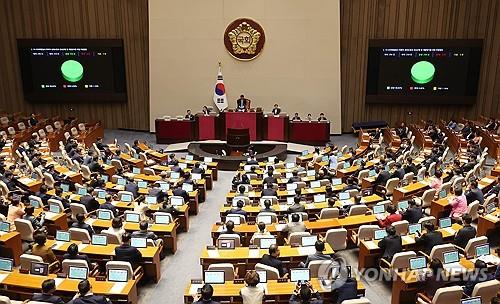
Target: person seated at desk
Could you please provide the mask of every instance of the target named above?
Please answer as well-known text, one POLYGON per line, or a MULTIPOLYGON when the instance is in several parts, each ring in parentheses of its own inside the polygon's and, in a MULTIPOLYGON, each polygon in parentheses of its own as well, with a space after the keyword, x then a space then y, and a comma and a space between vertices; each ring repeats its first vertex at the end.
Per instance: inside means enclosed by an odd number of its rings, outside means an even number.
POLYGON ((385 186, 387 182, 390 178, 390 174, 387 170, 386 171, 384 166, 378 166, 376 170, 377 175, 378 174, 374 182, 373 183, 374 187, 378 185, 385 186))
POLYGON ((176 158, 174 153, 170 153, 167 161, 167 165, 171 165, 175 166, 178 165, 179 161, 176 158))
POLYGON ((18 196, 13 196, 13 197, 10 204, 8 208, 7 219, 8 222, 13 223, 16 219, 20 219, 24 216, 25 212, 24 210, 24 206, 20 201, 18 196))
POLYGON ((459 188, 455 189, 452 186, 451 191, 454 195, 453 199, 449 202, 449 206, 450 205, 452 209, 451 210, 450 217, 451 217, 456 220, 460 218, 466 213, 467 213, 467 201, 462 189, 463 188, 459 188))
POLYGON ((300 220, 300 215, 297 213, 293 213, 291 216, 291 222, 287 223, 283 230, 284 232, 288 232, 290 234, 296 232, 305 232, 306 230, 305 224, 301 221, 300 220))
POLYGON ((180 212, 173 206, 170 203, 167 197, 165 198, 164 199, 161 208, 157 211, 171 214, 172 218, 175 219, 179 216, 180 212))
POLYGON ((109 227, 106 231, 111 233, 117 236, 120 242, 122 241, 122 237, 125 232, 126 232, 124 228, 123 227, 123 223, 122 218, 118 217, 116 217, 112 219, 111 223, 111 227, 109 227))
POLYGON ((246 219, 247 213, 244 209, 243 211, 244 204, 244 201, 242 200, 238 200, 236 204, 236 208, 232 208, 226 212, 226 215, 233 214, 243 215, 246 219))
POLYGON ((424 252, 429 254, 434 246, 444 244, 442 233, 439 231, 435 230, 435 226, 432 221, 428 221, 423 224, 423 228, 427 231, 422 234, 417 230, 417 236, 415 239, 416 244, 420 246, 424 246, 424 252))
POLYGON ((395 163, 395 170, 391 176, 390 178, 398 178, 400 180, 404 179, 405 171, 402 167, 401 163, 397 162, 399 163, 395 163))
POLYGON ((276 211, 272 208, 271 207, 272 203, 271 200, 267 199, 265 199, 263 205, 264 203, 264 208, 261 209, 260 212, 270 212, 275 213, 276 211))
MULTIPOLYGON (((306 268, 309 267, 309 263, 313 261, 324 260, 332 260, 332 256, 323 253, 325 250, 325 243, 321 240, 317 240, 315 244, 315 248, 316 252, 313 254, 308 255, 307 259, 306 259, 305 263, 301 263, 302 266, 306 268)), ((334 262, 332 263, 336 263, 338 262, 334 262)))
POLYGON ((274 183, 270 182, 266 184, 267 186, 266 188, 262 190, 261 195, 262 197, 267 196, 277 196, 277 191, 273 188, 273 184, 274 183))
POLYGON ((298 113, 295 113, 291 120, 293 122, 300 122, 302 121, 298 113))
POLYGON ((210 114, 211 112, 209 108, 205 105, 204 107, 203 105, 202 112, 205 116, 206 116, 210 114))
POLYGON ((274 104, 272 111, 271 111, 274 116, 278 116, 281 112, 281 110, 278 105, 279 104, 274 104))
POLYGON ((343 215, 348 216, 349 213, 352 206, 359 205, 361 205, 362 200, 362 196, 361 195, 358 195, 354 196, 354 204, 348 204, 344 206, 343 206, 341 211, 343 215))
POLYGON ((32 126, 32 127, 37 125, 38 123, 38 121, 36 117, 35 113, 32 113, 30 116, 29 120, 28 121, 30 126, 32 126))
POLYGON ((63 260, 85 260, 89 268, 92 266, 90 261, 87 255, 83 254, 79 254, 78 244, 73 243, 69 245, 67 251, 68 252, 63 255, 63 260))
POLYGON ((237 99, 236 105, 237 103, 236 110, 236 111, 241 112, 246 112, 249 108, 249 99, 245 98, 243 94, 237 99))
POLYGON ((42 283, 41 287, 42 291, 41 293, 34 293, 31 299, 31 301, 32 301, 57 304, 64 304, 65 302, 58 296, 53 295, 56 290, 56 286, 55 281, 54 279, 47 279, 42 282, 42 283))
POLYGON ((422 207, 418 206, 414 199, 410 199, 408 202, 409 207, 404 212, 402 215, 402 219, 408 221, 410 225, 411 224, 418 223, 418 222, 424 215, 422 208, 422 207))
POLYGON ((127 182, 124 188, 124 191, 127 191, 132 193, 134 198, 137 198, 139 189, 137 184, 132 177, 128 177, 130 178, 127 178, 127 182))
POLYGON ((269 184, 270 183, 271 185, 275 183, 277 183, 277 179, 273 176, 273 172, 272 170, 268 170, 267 175, 263 180, 264 185, 265 184, 269 184))
POLYGON ((175 188, 172 192, 173 195, 175 196, 179 196, 183 198, 185 203, 189 202, 189 195, 187 191, 183 189, 182 188, 182 183, 180 180, 178 183, 177 181, 175 188))
POLYGON ((458 124, 455 119, 450 119, 450 120, 447 125, 448 128, 454 131, 457 131, 458 124))
POLYGON ((111 301, 107 298, 103 296, 99 295, 94 295, 92 291, 92 287, 89 281, 87 280, 82 280, 78 285, 78 289, 79 291, 75 296, 68 304, 111 304, 111 301))
POLYGON ((156 240, 159 238, 158 237, 154 232, 150 231, 148 231, 148 222, 146 221, 141 221, 139 224, 139 231, 136 231, 132 232, 131 236, 133 237, 150 239, 152 240, 156 240))
POLYGON ((137 154, 144 152, 139 146, 140 143, 139 140, 134 140, 132 148, 134 149, 137 154))
POLYGON ((361 191, 359 190, 361 190, 359 186, 355 183, 355 181, 354 177, 351 176, 347 178, 347 186, 341 191, 355 190, 361 191))
POLYGON ((278 270, 279 274, 280 277, 284 277, 288 275, 286 272, 286 270, 283 266, 283 262, 282 261, 278 259, 280 255, 280 250, 278 244, 274 244, 269 247, 269 249, 268 254, 264 254, 261 259, 260 262, 261 263, 268 266, 272 267, 278 270))
POLYGON ((238 191, 235 195, 235 197, 237 196, 241 196, 248 197, 249 195, 246 191, 246 187, 243 185, 239 185, 238 187, 238 191))
POLYGON ((223 230, 220 234, 220 235, 225 234, 233 234, 240 235, 240 233, 234 230, 235 226, 234 222, 230 220, 228 220, 225 224, 225 230, 223 230))
POLYGON ((294 197, 294 204, 288 207, 288 213, 306 212, 306 209, 304 205, 300 204, 301 200, 300 196, 296 195, 294 197))
POLYGON ((309 282, 305 282, 307 283, 298 284, 294 292, 289 300, 289 304, 323 304, 323 301, 319 292, 314 290, 312 286, 309 282))
POLYGON ((468 161, 461 166, 462 173, 466 173, 473 169, 474 167, 477 163, 476 158, 473 156, 469 156, 468 159, 468 161))
POLYGON ((442 263, 439 259, 435 258, 430 262, 429 267, 430 271, 425 273, 425 277, 422 278, 425 283, 424 289, 422 290, 423 294, 432 299, 439 288, 445 287, 448 282, 447 277, 444 271, 442 263))
POLYGON ((253 155, 249 157, 246 162, 246 165, 258 165, 259 163, 256 159, 254 155, 253 155))
POLYGON ((388 227, 392 225, 392 223, 403 220, 402 219, 402 215, 398 213, 397 214, 397 210, 396 206, 392 205, 388 205, 386 211, 390 214, 383 218, 382 217, 382 216, 377 215, 378 223, 380 227, 385 228, 383 227, 388 227))
POLYGON ((104 203, 100 205, 98 209, 102 209, 111 211, 115 217, 118 215, 118 211, 114 205, 112 203, 113 197, 109 194, 108 193, 105 197, 105 201, 104 203))
POLYGON ((465 248, 469 240, 475 237, 476 237, 476 228, 475 228, 471 225, 472 221, 471 215, 467 214, 467 213, 462 216, 462 221, 463 227, 459 229, 455 236, 454 241, 453 243, 457 246, 461 248, 465 248))
POLYGON ((440 169, 436 169, 435 172, 434 177, 433 177, 429 186, 430 187, 434 189, 438 192, 440 191, 443 183, 442 178, 442 172, 440 169))
POLYGON ((193 304, 218 304, 220 303, 212 299, 214 291, 212 286, 209 284, 205 284, 201 289, 200 295, 197 294, 192 296, 194 301, 193 304))
POLYGON ((96 140, 96 145, 99 150, 104 150, 109 147, 108 145, 103 143, 103 139, 100 137, 99 136, 96 140))
POLYGON ((487 123, 484 126, 485 129, 489 131, 494 131, 498 128, 498 124, 494 118, 489 118, 487 123))
POLYGON ((292 176, 293 177, 289 178, 288 183, 291 183, 298 182, 302 181, 300 177, 298 176, 298 172, 299 171, 295 170, 292 172, 292 176))
POLYGON ((205 175, 205 169, 204 169, 200 167, 200 163, 198 161, 196 164, 195 162, 193 169, 192 167, 191 173, 197 173, 202 175, 202 177, 204 173, 205 175))
POLYGON ((309 113, 307 115, 307 120, 308 122, 312 122, 313 120, 312 115, 313 114, 309 113))
POLYGON ((468 191, 466 191, 465 195, 467 202, 467 204, 471 204, 473 202, 477 200, 481 205, 484 203, 484 196, 482 192, 478 187, 478 183, 477 180, 474 180, 470 182, 468 191))
POLYGON ((51 197, 48 193, 47 195, 48 190, 47 186, 43 184, 44 185, 41 185, 39 190, 35 195, 41 199, 43 204, 46 205, 48 205, 48 200, 52 198, 51 197))
POLYGON ((78 228, 82 229, 87 230, 90 236, 92 236, 94 233, 93 227, 85 222, 85 215, 81 213, 79 213, 75 216, 76 218, 76 222, 75 222, 70 226, 73 228, 78 228))
POLYGON ((190 109, 189 108, 186 112, 185 119, 194 120, 195 118, 196 117, 192 114, 190 109))
POLYGON ((384 238, 379 241, 378 245, 382 251, 382 258, 386 259, 390 263, 394 254, 402 251, 402 241, 401 236, 397 235, 395 227, 389 225, 386 229, 387 234, 384 238))
POLYGON ((80 197, 80 204, 84 205, 88 213, 89 213, 98 209, 100 205, 96 198, 92 195, 92 194, 94 190, 92 187, 88 187, 90 188, 87 188, 87 194, 80 197))
POLYGON ((260 281, 259 274, 254 270, 249 270, 245 275, 244 279, 246 286, 241 289, 239 293, 242 298, 244 304, 262 304, 265 296, 265 291, 263 287, 258 285, 260 281))
POLYGON ((25 209, 25 214, 23 217, 24 220, 26 220, 30 221, 32 226, 34 230, 37 230, 43 227, 44 222, 45 218, 45 214, 43 213, 37 217, 34 216, 34 212, 35 210, 34 206, 30 205, 27 205, 25 209))
POLYGON ((32 248, 32 253, 30 254, 38 256, 42 258, 44 263, 48 263, 50 264, 56 261, 57 261, 57 259, 51 248, 52 247, 46 246, 47 235, 43 232, 38 232, 34 237, 34 241, 35 243, 32 248))
POLYGON ((2 178, 2 181, 6 184, 9 191, 14 191, 18 190, 17 187, 16 183, 16 179, 11 171, 5 171, 2 178))
POLYGON ((320 113, 320 114, 317 120, 319 121, 317 122, 328 121, 328 119, 326 118, 324 113, 320 113))
POLYGON ((136 248, 130 245, 131 234, 127 232, 122 235, 122 242, 120 246, 115 247, 115 256, 114 260, 121 261, 130 262, 133 268, 136 269, 143 260, 141 252, 136 248))
POLYGON ((252 245, 256 237, 263 236, 270 236, 271 234, 266 228, 266 224, 262 222, 259 222, 257 225, 258 230, 252 236, 250 242, 252 245))
POLYGON ((182 183, 185 184, 189 184, 194 185, 194 181, 192 180, 190 172, 186 170, 187 171, 183 172, 182 177, 182 183))
POLYGON ((63 198, 63 189, 59 187, 55 187, 55 194, 52 198, 52 199, 59 200, 63 205, 63 206, 65 209, 70 208, 70 203, 68 200, 68 199, 63 198))
POLYGON ((470 276, 468 281, 466 281, 465 286, 463 286, 464 293, 468 296, 470 297, 471 296, 473 291, 476 284, 492 280, 494 279, 494 276, 490 273, 488 272, 488 268, 486 263, 484 261, 477 259, 474 264, 474 274, 470 276))

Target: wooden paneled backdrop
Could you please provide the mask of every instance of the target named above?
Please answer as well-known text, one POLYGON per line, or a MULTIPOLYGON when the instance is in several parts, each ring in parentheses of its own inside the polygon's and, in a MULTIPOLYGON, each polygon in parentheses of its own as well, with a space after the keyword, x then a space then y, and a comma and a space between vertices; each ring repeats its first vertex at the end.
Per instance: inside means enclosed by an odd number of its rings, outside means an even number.
POLYGON ((350 132, 352 122, 368 120, 385 120, 392 124, 399 120, 416 121, 423 119, 433 119, 465 116, 473 118, 481 114, 494 116, 499 112, 500 92, 500 0, 341 0, 341 26, 342 128, 343 132, 350 132), (368 43, 368 39, 484 39, 481 74, 477 102, 472 106, 428 105, 382 105, 364 104, 368 43), (411 117, 407 112, 412 112, 411 117))
MULTIPOLYGON (((341 0, 342 124, 342 131, 351 132, 351 124, 356 121, 384 119, 392 124, 399 120, 416 121, 423 118, 437 119, 458 116, 475 117, 480 114, 493 116, 499 112, 500 94, 500 1, 496 0, 341 0), (416 105, 368 105, 364 103, 368 41, 369 38, 380 39, 405 38, 410 39, 445 38, 484 39, 484 47, 478 101, 472 106, 416 105)), ((148 27, 148 9, 147 0, 1 0, 0 6, 0 109, 11 111, 41 112, 48 115, 59 114, 65 116, 74 115, 86 120, 102 120, 105 127, 149 130, 148 27), (89 103, 67 104, 33 104, 24 102, 16 46, 16 38, 123 38, 125 47, 128 96, 128 103, 104 104, 89 103)))
POLYGON ((124 128, 149 130, 149 89, 148 56, 148 0, 1 0, 0 7, 0 109, 11 111, 39 112, 48 115, 76 116, 86 121, 101 120, 104 126, 110 128, 124 128), (128 103, 96 103, 91 101, 87 103, 47 104, 37 104, 24 101, 18 60, 16 38, 119 38, 124 40, 128 103))

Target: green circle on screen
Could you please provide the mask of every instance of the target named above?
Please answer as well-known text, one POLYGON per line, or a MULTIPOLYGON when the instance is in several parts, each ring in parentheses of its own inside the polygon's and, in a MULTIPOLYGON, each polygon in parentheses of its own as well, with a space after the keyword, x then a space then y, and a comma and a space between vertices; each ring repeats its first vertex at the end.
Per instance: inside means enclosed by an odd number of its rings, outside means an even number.
POLYGON ((65 79, 70 82, 76 82, 82 79, 83 75, 83 69, 84 71, 82 64, 75 60, 66 60, 61 66, 61 71, 64 78, 65 79))
POLYGON ((435 68, 433 64, 427 61, 419 61, 412 66, 411 71, 411 76, 413 81, 419 84, 425 84, 429 82, 433 79, 435 72, 435 68))

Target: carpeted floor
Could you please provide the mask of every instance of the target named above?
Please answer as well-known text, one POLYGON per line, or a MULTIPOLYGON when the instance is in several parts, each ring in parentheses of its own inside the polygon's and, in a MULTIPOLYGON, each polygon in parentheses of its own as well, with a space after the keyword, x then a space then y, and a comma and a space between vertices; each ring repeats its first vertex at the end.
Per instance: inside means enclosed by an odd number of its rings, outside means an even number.
MULTIPOLYGON (((158 284, 147 283, 139 287, 139 304, 153 303, 158 300, 162 303, 183 303, 184 292, 191 279, 202 279, 202 273, 199 259, 202 249, 211 242, 210 227, 219 219, 219 209, 224 203, 226 194, 229 190, 234 172, 226 171, 219 171, 219 179, 214 184, 213 190, 207 192, 206 201, 200 205, 199 215, 190 217, 190 230, 186 233, 178 234, 178 250, 175 255, 168 255, 161 263, 162 278, 158 284)), ((154 134, 146 132, 138 132, 119 130, 106 130, 104 142, 109 142, 116 138, 119 144, 128 143, 132 144, 135 139, 146 141, 156 149, 165 148, 167 145, 156 145, 154 134)), ((386 303, 390 297, 390 286, 382 282, 365 282, 367 289, 366 296, 374 303, 386 303)), ((357 139, 352 133, 340 136, 332 136, 331 141, 337 145, 341 145, 356 146, 357 139)), ((350 249, 339 253, 353 268, 357 270, 357 261, 358 249, 350 249)), ((288 161, 294 162, 296 155, 288 155, 288 161)), ((180 156, 186 153, 176 153, 180 156)))

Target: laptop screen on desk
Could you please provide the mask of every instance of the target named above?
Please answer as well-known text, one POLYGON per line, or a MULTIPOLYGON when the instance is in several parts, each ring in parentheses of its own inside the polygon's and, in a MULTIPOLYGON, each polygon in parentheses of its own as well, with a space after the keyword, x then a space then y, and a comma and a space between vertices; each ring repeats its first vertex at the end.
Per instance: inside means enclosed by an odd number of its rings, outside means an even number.
POLYGON ((138 248, 146 248, 147 246, 147 239, 145 238, 138 238, 132 237, 131 240, 131 246, 138 248))
POLYGON ((324 194, 316 194, 318 195, 314 195, 314 201, 315 203, 320 202, 325 202, 326 200, 326 195, 324 194))
POLYGON ((204 283, 207 284, 224 284, 225 282, 225 272, 223 271, 205 271, 204 274, 204 283))
POLYGON ((482 303, 481 298, 482 297, 472 297, 474 298, 462 299, 460 303, 463 304, 480 304, 482 303))
POLYGON ((0 222, 0 231, 5 232, 10 232, 10 223, 6 222, 0 222))
POLYGON ((375 230, 374 235, 375 240, 379 240, 382 239, 387 236, 387 233, 385 229, 378 229, 380 230, 375 230))
POLYGON ((118 178, 117 181, 117 185, 124 186, 126 185, 126 180, 123 178, 118 178))
POLYGON ((105 192, 107 191, 98 191, 98 197, 99 199, 103 199, 105 198, 107 193, 105 192))
POLYGON ((417 224, 410 224, 408 228, 409 234, 416 234, 417 231, 420 232, 422 231, 422 225, 419 223, 415 223, 417 224))
POLYGON ((70 186, 67 184, 61 184, 60 186, 63 192, 69 192, 69 190, 70 186))
POLYGON ((126 213, 125 216, 125 220, 126 222, 139 223, 140 219, 140 215, 136 213, 126 213))
POLYGON ((408 201, 400 201, 398 204, 398 209, 400 210, 404 210, 408 209, 409 206, 408 201))
POLYGON ((200 173, 192 173, 192 179, 195 180, 201 180, 202 178, 202 174, 200 173))
POLYGON ((127 270, 119 269, 108 269, 108 281, 117 282, 127 282, 128 280, 128 272, 127 270))
POLYGON ((315 176, 316 172, 315 170, 307 170, 306 173, 307 176, 315 176))
POLYGON ((88 268, 84 267, 81 267, 71 266, 69 268, 68 274, 68 278, 71 279, 83 280, 87 279, 88 273, 88 268))
POLYGON ((96 245, 105 246, 107 245, 107 237, 106 235, 94 234, 93 236, 92 234, 92 239, 91 241, 92 245, 96 245))
POLYGON ((297 186, 299 186, 295 183, 290 183, 292 184, 287 184, 286 187, 287 190, 289 191, 297 189, 297 186))
POLYGON ((135 174, 140 174, 141 173, 141 169, 136 167, 135 166, 132 170, 132 173, 135 174))
POLYGON ((83 196, 87 195, 87 189, 85 188, 79 188, 78 191, 78 195, 83 196))
POLYGON ((173 179, 179 179, 180 177, 180 173, 178 172, 171 172, 170 174, 170 178, 173 179))
POLYGON ((489 244, 483 244, 475 247, 476 257, 480 257, 482 256, 489 255, 490 253, 490 248, 489 244))
POLYGON ((321 187, 321 182, 319 181, 311 181, 310 186, 312 188, 317 188, 321 187))
POLYGON ((273 224, 272 223, 272 216, 270 215, 259 215, 257 221, 258 222, 262 222, 267 225, 273 224))
POLYGON ((30 274, 36 275, 47 276, 48 274, 48 272, 49 264, 45 263, 33 262, 31 264, 30 270, 30 274))
POLYGON ((443 191, 442 189, 439 193, 439 198, 442 199, 446 197, 447 197, 447 191, 443 189, 443 191))
POLYGON ((376 214, 380 214, 385 212, 385 206, 383 205, 374 205, 373 208, 373 213, 376 214))
POLYGON ((274 238, 261 238, 260 241, 260 249, 269 249, 270 246, 276 244, 276 239, 274 238))
POLYGON ((144 189, 148 187, 148 183, 145 181, 138 181, 138 188, 144 189))
POLYGON ((409 263, 410 261, 410 270, 416 270, 426 268, 426 258, 424 257, 418 257, 416 258, 410 258, 409 263))
POLYGON ((310 246, 314 246, 316 242, 318 239, 317 235, 312 235, 310 236, 304 236, 301 238, 302 242, 302 246, 305 247, 310 246))
POLYGON ((182 206, 184 203, 184 201, 182 197, 171 197, 170 201, 173 207, 174 206, 182 206))
POLYGON ((60 241, 69 242, 70 240, 70 233, 66 231, 57 230, 56 233, 56 241, 60 241))
POLYGON ((61 211, 58 204, 53 204, 52 202, 49 206, 49 211, 53 213, 60 213, 61 211))
POLYGON ((182 189, 186 191, 187 192, 192 192, 193 190, 193 185, 191 184, 185 183, 182 185, 182 189))
POLYGON ((157 202, 157 197, 153 196, 146 196, 145 198, 145 202, 148 204, 156 204, 157 202))
POLYGON ((169 224, 170 222, 170 217, 168 215, 156 214, 155 217, 155 223, 158 224, 169 224))
POLYGON ((287 169, 290 169, 295 167, 295 164, 293 163, 286 163, 285 166, 287 169))
POLYGON ((446 217, 448 218, 443 218, 439 219, 439 227, 442 229, 451 227, 452 224, 451 219, 452 218, 446 217))
POLYGON ((3 271, 12 271, 13 265, 13 261, 12 259, 4 258, 0 258, 0 270, 3 271))
POLYGON ((443 254, 444 260, 444 264, 455 263, 459 261, 459 255, 458 251, 450 251, 448 252, 444 252, 443 254))
POLYGON ((342 183, 342 179, 338 178, 333 178, 332 181, 332 185, 336 186, 337 185, 341 185, 342 183))
POLYGON ((203 160, 205 163, 211 163, 213 160, 213 158, 211 157, 204 157, 203 160))
POLYGON ((124 202, 132 202, 132 195, 128 194, 122 194, 120 198, 121 201, 124 202))
POLYGON ((344 200, 349 200, 350 198, 350 193, 346 192, 340 192, 339 195, 339 200, 343 201, 344 200))
POLYGON ((309 269, 305 268, 294 268, 290 269, 290 281, 292 282, 296 282, 301 281, 299 282, 309 281, 310 279, 310 274, 309 269))
POLYGON ((193 161, 194 159, 193 155, 187 154, 185 157, 185 159, 189 161, 193 161))
POLYGON ((105 220, 110 220, 111 218, 111 211, 109 210, 105 210, 99 209, 101 210, 97 210, 97 213, 98 219, 105 220))

